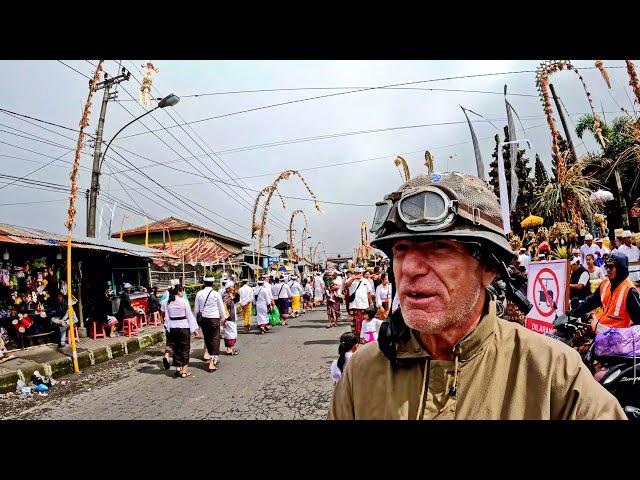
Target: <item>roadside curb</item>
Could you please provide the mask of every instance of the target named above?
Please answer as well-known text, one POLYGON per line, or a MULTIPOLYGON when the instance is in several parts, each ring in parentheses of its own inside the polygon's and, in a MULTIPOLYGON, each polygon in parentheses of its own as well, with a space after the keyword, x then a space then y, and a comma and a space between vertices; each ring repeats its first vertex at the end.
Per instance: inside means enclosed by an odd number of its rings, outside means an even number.
MULTIPOLYGON (((165 332, 163 330, 136 337, 122 337, 121 341, 112 345, 82 352, 78 354, 78 363, 81 371, 91 366, 132 353, 136 352, 165 341, 165 332)), ((15 371, 0 374, 0 394, 15 391, 19 378, 28 383, 34 371, 38 370, 46 376, 57 378, 73 373, 72 357, 60 354, 60 358, 41 364, 32 362, 29 366, 21 368, 15 371)))

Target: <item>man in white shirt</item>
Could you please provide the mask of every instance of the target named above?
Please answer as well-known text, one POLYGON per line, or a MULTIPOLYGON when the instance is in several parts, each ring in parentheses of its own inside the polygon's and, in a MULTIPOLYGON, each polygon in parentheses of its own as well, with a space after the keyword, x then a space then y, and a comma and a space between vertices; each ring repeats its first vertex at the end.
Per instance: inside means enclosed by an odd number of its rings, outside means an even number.
POLYGON ((284 278, 276 277, 275 282, 272 288, 273 297, 276 301, 282 322, 282 325, 286 325, 286 320, 289 315, 289 310, 292 294, 290 287, 284 282, 284 278))
POLYGON ((593 254, 595 258, 595 253, 600 251, 599 247, 593 243, 593 237, 590 233, 585 236, 585 243, 580 249, 580 258, 581 264, 583 268, 587 268, 586 257, 587 254, 593 254))
POLYGON ((603 239, 601 238, 599 238, 594 241, 600 250, 601 254, 601 256, 603 256, 611 253, 611 250, 605 246, 603 246, 603 239))
POLYGON ((238 292, 240 297, 239 299, 239 303, 242 309, 243 315, 243 320, 245 333, 249 333, 250 329, 251 315, 254 292, 252 288, 248 285, 248 279, 243 279, 243 285, 238 292))
POLYGON ((364 312, 369 309, 373 308, 373 292, 369 283, 363 276, 364 270, 360 267, 356 267, 354 276, 345 282, 344 286, 348 289, 349 298, 346 299, 348 307, 353 310, 355 323, 352 328, 357 337, 360 338, 362 323, 364 319, 364 312))
POLYGON ((629 230, 623 230, 623 244, 618 248, 618 252, 626 255, 629 261, 629 279, 634 283, 640 281, 640 266, 636 265, 631 265, 631 262, 636 262, 640 261, 640 249, 632 243, 633 235, 629 230))
POLYGON ((520 248, 518 259, 519 264, 525 268, 525 272, 528 274, 530 259, 531 261, 530 257, 527 253, 526 248, 522 247, 524 248, 520 248))
POLYGON ((200 325, 206 346, 205 350, 210 356, 209 373, 217 370, 218 359, 220 348, 220 328, 221 324, 227 317, 222 297, 217 291, 213 290, 214 277, 205 277, 203 280, 205 287, 197 293, 195 299, 194 312, 197 319, 201 314, 200 325))

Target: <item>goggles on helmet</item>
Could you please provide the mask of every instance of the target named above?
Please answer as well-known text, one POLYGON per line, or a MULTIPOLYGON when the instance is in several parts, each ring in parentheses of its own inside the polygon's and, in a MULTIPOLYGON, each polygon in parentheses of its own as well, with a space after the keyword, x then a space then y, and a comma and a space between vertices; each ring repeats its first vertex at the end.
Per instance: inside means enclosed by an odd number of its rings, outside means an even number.
POLYGON ((395 192, 386 196, 382 202, 376 203, 376 210, 370 230, 373 233, 377 233, 384 227, 385 223, 390 222, 407 230, 419 232, 438 231, 447 230, 459 216, 476 225, 482 225, 502 235, 503 229, 502 223, 482 212, 476 207, 472 207, 460 201, 455 193, 447 187, 441 186, 429 185, 408 190, 404 192, 395 192))

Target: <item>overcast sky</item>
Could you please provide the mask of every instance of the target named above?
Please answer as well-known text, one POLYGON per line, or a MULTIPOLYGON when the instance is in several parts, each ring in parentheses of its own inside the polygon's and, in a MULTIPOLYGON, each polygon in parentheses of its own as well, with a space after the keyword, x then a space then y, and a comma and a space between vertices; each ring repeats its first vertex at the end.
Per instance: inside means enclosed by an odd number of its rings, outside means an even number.
MULTIPOLYGON (((390 89, 374 89, 238 113, 259 107, 363 88, 454 77, 535 70, 540 61, 179 61, 157 60, 153 96, 175 93, 182 98, 176 107, 159 110, 126 128, 112 144, 101 179, 102 191, 146 212, 151 218, 178 217, 250 242, 251 209, 258 190, 268 185, 285 169, 299 169, 321 202, 324 214, 316 212, 311 201, 285 198, 286 212, 275 196, 269 211, 271 246, 286 239, 290 215, 297 208, 305 211, 313 244, 323 239, 328 254, 350 255, 358 244, 360 220, 371 221, 374 203, 398 187, 402 180, 393 160, 398 153, 407 159, 412 175, 424 171, 424 150, 429 149, 435 156, 435 170, 475 173, 475 163, 469 130, 459 105, 480 113, 500 128, 507 124, 502 91, 506 83, 510 101, 521 118, 532 145, 531 166, 537 152, 550 168, 550 136, 532 72, 432 81, 390 89), (131 169, 128 160, 161 185, 170 187, 182 198, 177 199, 134 169, 111 176, 110 172, 131 169), (379 132, 364 132, 395 127, 411 127, 379 132), (246 92, 246 90, 289 89, 280 91, 246 92), (340 136, 310 140, 314 137, 348 133, 340 136), (429 90, 425 89, 474 90, 470 92, 429 90), (176 125, 207 119, 181 128, 176 125), (280 146, 273 143, 301 139, 280 146), (359 162, 338 166, 326 166, 347 162, 359 162), (459 122, 447 125, 429 124, 459 122)), ((63 60, 68 66, 56 61, 0 61, 0 108, 77 129, 96 60, 63 60)), ((78 133, 26 119, 36 126, 0 111, 0 174, 21 177, 62 155, 59 160, 27 177, 32 180, 66 185, 78 133)), ((0 222, 63 232, 67 206, 65 193, 38 190, 21 184, 7 186, 7 177, 0 177, 0 222)), ((633 98, 625 68, 609 68, 613 90, 608 90, 593 60, 572 60, 581 70, 598 112, 611 121, 623 107, 631 111, 633 98)), ((119 85, 118 99, 108 104, 103 140, 108 141, 123 125, 146 111, 137 102, 142 76, 140 68, 146 60, 123 60, 121 64, 132 72, 132 79, 119 85)), ((590 108, 576 74, 564 71, 550 78, 570 114, 569 127, 590 108)), ((495 127, 471 115, 480 142, 487 175, 494 145, 495 127)), ((300 180, 293 178, 279 185, 283 196, 310 198, 300 180)), ((89 144, 82 159, 79 183, 81 193, 90 186, 91 151, 89 144)), ((86 234, 86 204, 83 192, 78 198, 77 236, 86 234)), ((103 90, 95 93, 89 133, 96 131, 103 90)), ((598 149, 591 136, 582 141, 573 136, 579 154, 598 149)), ((130 214, 124 221, 125 229, 144 224, 144 218, 130 214)), ((119 61, 105 61, 105 70, 112 76, 117 74, 119 61)), ((118 231, 125 211, 116 208, 113 231, 118 231)), ((604 61, 607 67, 624 67, 624 61, 604 61)), ((301 217, 295 223, 298 245, 303 222, 301 217)), ((99 199, 98 214, 106 202, 99 199)), ((518 137, 525 136, 518 125, 518 137)), ((107 237, 104 223, 101 237, 107 237)))

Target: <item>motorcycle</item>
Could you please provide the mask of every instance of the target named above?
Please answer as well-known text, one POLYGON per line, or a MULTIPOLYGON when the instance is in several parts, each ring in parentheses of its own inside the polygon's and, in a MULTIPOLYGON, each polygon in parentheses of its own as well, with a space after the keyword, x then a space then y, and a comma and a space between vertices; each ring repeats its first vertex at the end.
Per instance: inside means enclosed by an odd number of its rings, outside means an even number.
MULTIPOLYGON (((640 420, 640 408, 635 406, 640 404, 640 364, 635 357, 627 357, 612 355, 608 356, 595 354, 595 335, 588 317, 579 318, 565 315, 558 317, 556 313, 554 323, 555 333, 548 333, 547 335, 575 348, 581 353, 583 361, 598 382, 617 399, 622 406, 629 419, 640 420)), ((572 308, 577 304, 572 302, 572 308)))

